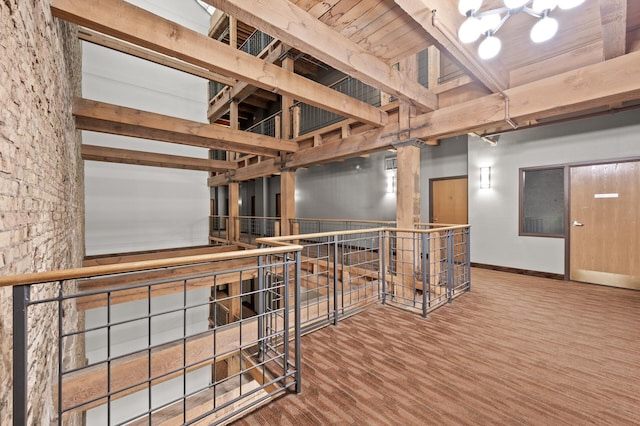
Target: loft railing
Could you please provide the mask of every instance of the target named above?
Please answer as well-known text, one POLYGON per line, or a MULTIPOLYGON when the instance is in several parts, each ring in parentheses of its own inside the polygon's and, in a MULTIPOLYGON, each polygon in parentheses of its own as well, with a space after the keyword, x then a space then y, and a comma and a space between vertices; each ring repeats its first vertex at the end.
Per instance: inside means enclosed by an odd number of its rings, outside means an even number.
POLYGON ((261 31, 257 30, 251 34, 239 48, 241 50, 254 56, 258 56, 274 39, 274 38, 267 34, 261 31))
POLYGON ((209 217, 209 237, 214 238, 228 240, 229 238, 227 231, 229 227, 228 221, 230 216, 222 215, 214 215, 209 217))
POLYGON ((300 246, 290 245, 252 250, 110 265, 0 278, 0 286, 13 286, 14 318, 13 386, 14 392, 14 425, 38 424, 45 420, 30 417, 35 401, 48 400, 42 389, 48 376, 36 376, 32 354, 50 354, 57 359, 53 385, 57 425, 86 420, 88 424, 154 424, 166 421, 181 424, 203 421, 217 424, 286 390, 300 390, 299 286, 300 246), (252 300, 255 311, 247 314, 242 305, 247 300, 252 300), (34 315, 47 315, 48 323, 33 323, 34 315), (42 333, 53 337, 52 344, 46 348, 42 333), (226 372, 220 369, 226 363, 226 372))
POLYGON ((264 217, 242 216, 236 218, 237 228, 238 232, 237 241, 244 242, 250 244, 255 244, 256 238, 280 236, 280 217, 264 217))
POLYGON ((301 253, 301 281, 300 300, 301 326, 303 332, 331 323, 337 324, 340 318, 353 314, 371 304, 379 302, 396 306, 427 316, 428 312, 450 302, 459 295, 471 289, 470 276, 470 229, 468 225, 427 229, 411 229, 379 228, 309 234, 258 239, 257 243, 295 243, 303 246, 301 253))
POLYGON ((73 270, 0 278, 0 286, 13 286, 14 312, 14 425, 32 424, 42 420, 29 418, 33 402, 44 397, 28 355, 34 351, 56 354, 58 367, 54 386, 58 425, 85 419, 89 424, 150 424, 166 422, 189 424, 198 422, 221 423, 287 390, 300 391, 301 370, 300 333, 337 321, 375 303, 390 304, 424 315, 470 289, 469 225, 423 229, 377 228, 257 239, 261 249, 81 268, 73 270), (52 317, 47 329, 56 342, 50 347, 43 347, 42 324, 32 324, 35 312, 52 317), (251 301, 253 312, 246 313, 243 302, 251 301), (66 356, 73 352, 86 353, 87 358, 66 356), (222 360, 227 371, 218 370, 222 360))
MULTIPOLYGON (((345 117, 338 114, 321 109, 301 102, 296 102, 292 107, 291 112, 292 116, 294 110, 299 110, 299 134, 301 135, 337 122, 345 119, 345 117)), ((355 98, 371 105, 380 106, 380 91, 377 89, 349 76, 346 76, 328 87, 355 98)))
POLYGON ((276 137, 280 137, 280 125, 281 121, 282 111, 278 111, 270 116, 265 118, 246 129, 246 131, 269 136, 276 137))
POLYGON ((395 227, 395 221, 364 220, 336 219, 302 218, 295 218, 290 220, 291 228, 294 234, 304 234, 328 232, 342 231, 386 227, 395 227))

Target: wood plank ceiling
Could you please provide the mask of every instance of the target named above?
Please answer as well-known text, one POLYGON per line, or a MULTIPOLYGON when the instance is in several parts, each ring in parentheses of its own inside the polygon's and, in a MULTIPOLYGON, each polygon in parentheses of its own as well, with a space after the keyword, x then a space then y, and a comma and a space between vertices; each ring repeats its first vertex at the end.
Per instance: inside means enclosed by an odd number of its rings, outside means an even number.
MULTIPOLYGON (((550 13, 559 23, 558 34, 550 41, 537 45, 529 40, 529 32, 536 19, 523 13, 511 17, 497 33, 502 42, 502 50, 496 58, 484 61, 476 54, 479 41, 465 46, 457 41, 456 32, 465 18, 457 12, 457 0, 207 0, 222 18, 212 28, 212 38, 224 39, 224 12, 237 17, 240 43, 256 28, 282 41, 281 53, 292 50, 368 83, 417 108, 409 129, 398 129, 398 109, 374 107, 336 93, 332 95, 312 81, 279 67, 281 56, 264 60, 233 52, 220 41, 202 39, 175 23, 165 22, 119 0, 51 0, 54 15, 126 42, 129 55, 137 47, 182 60, 181 69, 191 73, 197 66, 198 72, 259 87, 264 91, 243 102, 260 109, 278 100, 274 94, 283 94, 337 112, 341 110, 349 119, 336 127, 293 139, 299 148, 272 162, 271 169, 263 163, 241 172, 242 167, 225 174, 227 179, 234 174, 251 178, 276 172, 282 167, 326 162, 333 158, 343 158, 390 147, 408 130, 411 137, 428 140, 470 132, 487 133, 510 129, 514 117, 521 127, 560 117, 638 104, 640 99, 640 0, 587 0, 581 6, 567 11, 556 9, 550 13), (430 73, 428 89, 417 85, 395 64, 429 48, 430 73), (107 18, 109 10, 145 21, 155 32, 121 24, 128 20, 107 18), (445 82, 436 78, 457 70, 455 79, 445 82), (90 11, 99 4, 100 14, 90 11)), ((481 10, 502 7, 503 0, 484 0, 481 10)), ((210 184, 224 183, 221 179, 210 179, 210 184)), ((251 167, 245 159, 243 167, 251 167)))

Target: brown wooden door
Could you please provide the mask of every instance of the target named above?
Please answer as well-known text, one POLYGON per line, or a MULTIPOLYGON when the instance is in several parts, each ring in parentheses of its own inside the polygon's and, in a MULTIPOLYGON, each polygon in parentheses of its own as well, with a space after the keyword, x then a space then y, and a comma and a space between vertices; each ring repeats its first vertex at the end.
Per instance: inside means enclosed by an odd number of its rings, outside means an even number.
POLYGON ((467 177, 458 177, 458 178, 431 180, 430 203, 430 210, 431 214, 430 220, 432 223, 453 224, 468 224, 468 181, 467 177))
POLYGON ((570 278, 574 280, 620 287, 640 289, 640 229, 638 208, 640 208, 640 162, 619 163, 571 167, 570 183, 570 278))

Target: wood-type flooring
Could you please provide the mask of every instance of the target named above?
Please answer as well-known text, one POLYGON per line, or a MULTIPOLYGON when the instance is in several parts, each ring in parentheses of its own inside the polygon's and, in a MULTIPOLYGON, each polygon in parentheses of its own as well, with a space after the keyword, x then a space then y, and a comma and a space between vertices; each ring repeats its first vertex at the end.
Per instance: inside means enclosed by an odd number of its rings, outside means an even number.
POLYGON ((238 420, 237 425, 491 425, 499 424, 520 425, 640 425, 640 291, 620 289, 540 278, 474 268, 472 272, 472 291, 456 299, 452 303, 429 314, 427 319, 393 307, 377 305, 352 317, 302 337, 303 377, 301 394, 288 394, 238 420))

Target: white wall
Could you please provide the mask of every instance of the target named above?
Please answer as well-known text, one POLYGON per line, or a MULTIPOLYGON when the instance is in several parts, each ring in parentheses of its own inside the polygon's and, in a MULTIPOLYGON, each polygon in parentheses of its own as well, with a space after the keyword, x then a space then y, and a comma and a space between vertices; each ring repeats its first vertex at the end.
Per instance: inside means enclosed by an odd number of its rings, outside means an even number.
MULTIPOLYGON (((85 161, 85 234, 87 255, 206 244, 208 231, 207 218, 209 211, 209 189, 206 181, 208 173, 204 172, 85 161)), ((207 91, 206 80, 88 43, 83 43, 83 97, 87 98, 206 123, 207 91)), ((83 142, 87 144, 207 158, 207 149, 83 131, 83 142)), ((138 0, 130 2, 203 33, 207 32, 210 18, 194 1, 178 2, 167 0, 152 1, 138 0)))
POLYGON ((628 112, 509 133, 500 136, 498 145, 493 147, 474 137, 469 138, 469 220, 472 227, 472 262, 564 274, 564 238, 518 237, 519 168, 625 158, 640 155, 640 110, 628 112), (479 167, 491 166, 492 187, 488 189, 479 189, 479 167))

